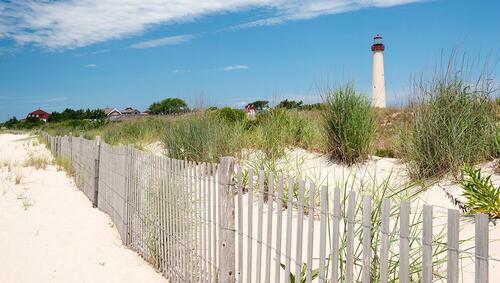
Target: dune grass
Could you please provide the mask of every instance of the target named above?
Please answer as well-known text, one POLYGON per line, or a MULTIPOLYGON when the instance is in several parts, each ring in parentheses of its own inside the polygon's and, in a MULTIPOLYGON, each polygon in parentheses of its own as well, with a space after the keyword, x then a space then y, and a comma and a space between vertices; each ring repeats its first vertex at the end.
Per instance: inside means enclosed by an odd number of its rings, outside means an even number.
POLYGON ((428 83, 420 83, 415 86, 415 92, 419 99, 410 106, 411 118, 401 127, 397 140, 398 146, 403 158, 408 164, 408 170, 411 177, 416 178, 426 178, 438 176, 450 172, 454 175, 458 174, 463 164, 474 164, 494 157, 498 149, 495 144, 495 134, 498 130, 498 111, 489 95, 491 92, 487 85, 480 82, 476 84, 471 84, 462 76, 463 70, 438 75, 428 83))
POLYGON ((243 137, 244 125, 239 122, 231 122, 217 119, 205 113, 197 113, 197 114, 186 117, 168 125, 163 136, 163 140, 168 156, 178 159, 185 159, 193 161, 216 162, 223 156, 237 156, 243 146, 243 137))
POLYGON ((352 83, 335 90, 329 90, 325 96, 325 105, 323 114, 323 118, 325 130, 325 139, 326 147, 331 159, 340 162, 350 165, 357 162, 364 161, 370 152, 376 129, 375 121, 373 111, 368 100, 364 97, 356 92, 352 83))
POLYGON ((75 174, 73 166, 70 159, 65 157, 59 156, 57 157, 55 157, 54 161, 58 171, 65 171, 68 177, 74 177, 75 174))
POLYGON ((42 169, 46 169, 49 164, 50 163, 48 158, 43 156, 39 156, 31 152, 26 160, 24 164, 25 167, 32 167, 38 170, 42 169))

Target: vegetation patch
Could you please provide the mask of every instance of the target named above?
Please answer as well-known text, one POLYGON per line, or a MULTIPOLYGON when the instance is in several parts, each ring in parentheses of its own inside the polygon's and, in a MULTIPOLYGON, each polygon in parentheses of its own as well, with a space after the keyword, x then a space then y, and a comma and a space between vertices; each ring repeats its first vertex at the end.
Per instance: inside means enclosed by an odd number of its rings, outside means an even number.
POLYGON ((333 91, 330 91, 326 94, 323 115, 323 119, 325 130, 325 139, 326 147, 331 159, 337 161, 351 165, 351 164, 365 160, 370 152, 373 139, 375 135, 375 122, 370 103, 365 97, 355 92, 354 86, 350 84, 333 91))
POLYGON ((471 85, 457 75, 452 76, 447 75, 442 78, 437 78, 427 85, 419 84, 416 91, 422 96, 420 101, 410 107, 411 116, 401 129, 398 138, 398 146, 402 156, 408 164, 409 174, 414 178, 427 178, 441 175, 450 171, 455 175, 459 172, 461 167, 464 163, 473 164, 492 158, 494 154, 493 150, 498 118, 495 112, 495 107, 488 95, 489 90, 482 88, 483 84, 471 85))
POLYGON ((483 177, 481 173, 481 169, 474 169, 471 165, 466 165, 463 167, 464 179, 461 185, 463 191, 463 195, 467 200, 465 204, 470 214, 480 213, 484 213, 494 218, 500 218, 500 186, 495 188, 491 180, 491 176, 483 177))
POLYGON ((28 157, 29 158, 25 161, 24 166, 29 167, 33 167, 38 170, 42 169, 46 169, 49 163, 49 161, 47 157, 38 156, 33 153, 29 153, 28 157))

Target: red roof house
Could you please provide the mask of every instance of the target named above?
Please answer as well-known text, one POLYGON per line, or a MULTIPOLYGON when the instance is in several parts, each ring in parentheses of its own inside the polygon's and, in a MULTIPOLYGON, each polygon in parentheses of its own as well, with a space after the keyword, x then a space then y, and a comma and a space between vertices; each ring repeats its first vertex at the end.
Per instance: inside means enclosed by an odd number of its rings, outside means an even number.
POLYGON ((39 109, 32 112, 27 115, 27 118, 37 118, 46 122, 49 117, 49 113, 46 112, 40 109, 39 109))

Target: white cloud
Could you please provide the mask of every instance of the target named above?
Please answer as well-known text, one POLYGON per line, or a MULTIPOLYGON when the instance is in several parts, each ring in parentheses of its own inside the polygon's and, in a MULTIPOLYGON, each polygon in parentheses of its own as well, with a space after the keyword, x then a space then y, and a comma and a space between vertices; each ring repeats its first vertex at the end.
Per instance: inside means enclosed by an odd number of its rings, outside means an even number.
POLYGON ((176 45, 190 41, 195 38, 195 35, 177 35, 179 36, 175 36, 165 37, 157 39, 146 41, 131 45, 132 48, 142 49, 149 48, 153 48, 163 46, 172 45, 176 45))
POLYGON ((246 65, 235 65, 233 66, 227 66, 222 69, 225 71, 229 71, 227 72, 241 70, 246 70, 250 68, 246 65))
POLYGON ((185 73, 189 73, 192 71, 188 69, 176 69, 172 71, 173 73, 178 74, 185 73))
POLYGON ((84 67, 88 68, 95 68, 98 66, 95 64, 89 64, 84 67))
POLYGON ((52 50, 75 48, 115 39, 119 39, 140 34, 155 26, 169 24, 176 24, 195 20, 204 16, 230 12, 236 12, 256 8, 264 8, 267 14, 271 13, 271 17, 238 26, 241 28, 255 26, 277 24, 293 20, 310 19, 321 15, 340 13, 370 7, 385 7, 423 1, 424 0, 311 0, 307 1, 299 0, 214 0, 210 1, 188 0, 150 0, 146 1, 136 0, 83 0, 49 1, 16 0, 8 3, 0 2, 0 38, 10 39, 20 44, 31 44, 45 47, 52 50))

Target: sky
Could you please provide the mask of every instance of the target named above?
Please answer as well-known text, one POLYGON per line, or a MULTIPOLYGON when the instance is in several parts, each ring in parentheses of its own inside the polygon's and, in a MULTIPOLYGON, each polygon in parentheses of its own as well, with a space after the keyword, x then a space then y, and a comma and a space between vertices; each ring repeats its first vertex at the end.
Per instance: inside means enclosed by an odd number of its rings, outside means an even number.
MULTIPOLYGON (((389 105, 401 105, 408 101, 410 79, 432 71, 438 61, 454 50, 459 50, 475 61, 492 58, 495 63, 500 55, 500 0, 469 1, 465 0, 311 0, 307 1, 289 0, 80 0, 50 1, 0 0, 0 121, 16 116, 22 118, 39 107, 49 112, 73 108, 134 107, 144 111, 152 102, 169 97, 181 97, 192 107, 223 106, 242 107, 245 103, 260 99, 276 102, 286 98, 312 103, 320 101, 325 89, 353 82, 357 90, 368 95, 371 84, 372 53, 370 49, 375 34, 381 33, 386 47, 384 56, 387 99, 389 105)), ((494 66, 491 73, 497 78, 498 67, 494 66)))

